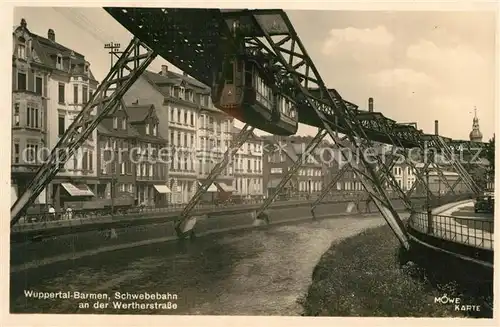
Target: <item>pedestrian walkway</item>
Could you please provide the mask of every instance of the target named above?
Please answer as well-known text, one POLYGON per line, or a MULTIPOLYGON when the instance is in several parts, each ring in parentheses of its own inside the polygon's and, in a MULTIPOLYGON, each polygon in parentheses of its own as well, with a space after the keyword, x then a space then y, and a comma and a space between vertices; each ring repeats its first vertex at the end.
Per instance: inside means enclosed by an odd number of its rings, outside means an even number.
MULTIPOLYGON (((431 234, 436 237, 463 244, 479 248, 493 250, 493 227, 494 223, 492 219, 477 216, 471 211, 470 217, 454 216, 454 213, 474 205, 473 200, 459 203, 453 206, 444 206, 434 209, 432 213, 432 229, 431 234)), ((411 219, 411 226, 424 233, 428 233, 428 218, 426 213, 416 213, 411 219)))

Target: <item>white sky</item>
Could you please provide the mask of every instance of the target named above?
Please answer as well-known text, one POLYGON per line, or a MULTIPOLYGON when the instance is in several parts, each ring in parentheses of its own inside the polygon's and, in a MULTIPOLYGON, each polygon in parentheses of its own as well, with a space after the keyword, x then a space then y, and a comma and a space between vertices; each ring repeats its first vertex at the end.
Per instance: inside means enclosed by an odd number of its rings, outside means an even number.
MULTIPOLYGON (((432 132, 435 118, 440 121, 440 134, 459 139, 467 139, 472 125, 473 107, 477 106, 484 141, 488 140, 494 132, 495 80, 495 38, 496 18, 494 12, 460 12, 432 11, 427 12, 379 11, 303 11, 286 11, 308 52, 328 87, 335 87, 345 99, 366 108, 368 96, 375 97, 375 109, 400 122, 416 122, 425 132, 432 132)), ((18 25, 22 17, 26 19, 28 28, 34 33, 45 36, 49 27, 55 31, 56 41, 83 54, 91 64, 91 68, 97 79, 101 80, 108 72, 110 59, 103 45, 109 41, 119 42, 125 48, 132 35, 101 8, 53 8, 19 7, 14 10, 14 24, 18 25)), ((299 134, 315 135, 317 129, 301 126, 299 134)), ((149 68, 158 72, 164 60, 158 57, 149 68)))

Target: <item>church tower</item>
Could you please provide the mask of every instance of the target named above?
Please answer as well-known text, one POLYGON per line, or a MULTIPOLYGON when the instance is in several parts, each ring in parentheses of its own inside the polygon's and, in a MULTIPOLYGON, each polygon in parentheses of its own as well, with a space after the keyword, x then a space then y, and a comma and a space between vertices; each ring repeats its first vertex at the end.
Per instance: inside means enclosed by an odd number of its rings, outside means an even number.
POLYGON ((479 129, 479 124, 477 116, 477 110, 475 106, 474 109, 474 114, 472 130, 469 135, 470 140, 476 142, 481 142, 483 136, 479 129))

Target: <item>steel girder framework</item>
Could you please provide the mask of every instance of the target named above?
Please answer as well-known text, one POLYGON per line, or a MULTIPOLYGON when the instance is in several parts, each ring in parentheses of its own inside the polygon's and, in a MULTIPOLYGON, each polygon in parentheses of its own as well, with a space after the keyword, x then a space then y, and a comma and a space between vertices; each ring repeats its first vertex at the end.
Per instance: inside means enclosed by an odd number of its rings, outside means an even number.
POLYGON ((463 180, 467 187, 475 194, 480 192, 480 190, 470 175, 456 158, 456 152, 448 146, 446 141, 442 137, 438 135, 434 135, 429 138, 428 143, 433 148, 441 150, 441 152, 447 159, 458 174, 463 180))
POLYGON ((218 175, 225 169, 232 159, 234 155, 239 149, 253 133, 254 127, 246 124, 243 128, 233 140, 228 148, 225 152, 222 160, 213 167, 208 176, 195 193, 183 210, 177 219, 175 226, 177 234, 180 238, 184 237, 190 228, 194 227, 195 222, 190 223, 190 214, 200 200, 202 195, 206 193, 211 184, 215 181, 218 175))
POLYGON ((260 219, 269 222, 268 216, 265 213, 265 211, 274 200, 279 193, 281 189, 285 186, 295 173, 298 171, 302 164, 306 162, 309 156, 316 148, 321 142, 327 133, 325 130, 319 130, 315 137, 310 141, 305 150, 301 155, 299 159, 295 161, 291 168, 288 170, 286 175, 282 178, 280 182, 276 187, 274 193, 266 199, 260 207, 256 210, 254 214, 256 219, 260 219))
MULTIPOLYGON (((247 43, 259 47, 261 51, 268 51, 267 56, 275 59, 275 69, 282 78, 289 78, 300 93, 302 100, 297 101, 300 107, 302 101, 314 109, 308 114, 312 115, 316 114, 325 130, 339 147, 349 149, 358 162, 353 161, 342 151, 344 158, 359 177, 361 183, 372 199, 405 248, 409 248, 408 238, 402 222, 387 196, 373 167, 363 155, 359 155, 347 142, 341 140, 332 128, 340 122, 347 127, 345 133, 351 144, 355 145, 365 153, 366 146, 372 145, 362 126, 357 122, 353 111, 348 109, 346 105, 338 93, 327 89, 318 72, 285 14, 281 11, 270 11, 244 12, 250 24, 260 33, 247 35, 247 43), (319 97, 312 96, 308 89, 310 83, 315 83, 321 92, 319 97), (297 69, 305 66, 306 74, 300 74, 297 69), (268 42, 269 48, 263 43, 268 42), (362 138, 366 142, 361 142, 362 138)), ((268 203, 265 203, 259 211, 263 210, 268 203)), ((241 23, 242 17, 238 17, 241 23)))
POLYGON ((156 54, 153 50, 135 37, 127 47, 105 78, 98 87, 95 94, 78 115, 62 136, 38 171, 26 190, 18 199, 11 208, 11 226, 15 224, 28 207, 56 175, 59 170, 63 168, 68 159, 74 155, 76 151, 85 141, 102 120, 116 108, 122 97, 153 60, 156 54))
MULTIPOLYGON (((289 79, 299 96, 297 100, 298 104, 300 122, 324 129, 341 148, 353 149, 350 145, 366 148, 372 145, 370 140, 385 143, 391 143, 388 134, 397 139, 404 148, 420 146, 422 132, 417 130, 401 131, 391 130, 383 131, 364 127, 356 120, 357 106, 342 99, 336 90, 327 90, 312 61, 307 54, 286 14, 281 10, 239 10, 223 11, 210 9, 106 8, 109 13, 130 31, 152 47, 167 60, 188 74, 208 85, 212 84, 214 75, 223 61, 227 41, 232 39, 229 29, 236 20, 248 46, 253 48, 274 61, 277 80, 289 79), (340 142, 333 130, 347 135, 350 143, 340 142), (359 143, 361 139, 369 140, 364 146, 359 143)), ((408 246, 407 237, 400 220, 381 185, 380 180, 372 167, 360 156, 357 162, 350 162, 363 185, 404 246, 408 246)))
MULTIPOLYGON (((227 40, 232 41, 232 35, 228 29, 236 19, 240 21, 240 28, 244 29, 249 38, 254 38, 264 37, 264 33, 253 21, 252 15, 266 16, 261 19, 269 26, 268 33, 271 37, 280 36, 284 38, 279 46, 283 45, 297 36, 286 14, 281 10, 277 9, 265 10, 230 10, 208 9, 160 8, 132 8, 106 7, 105 10, 133 34, 152 47, 164 58, 187 74, 208 85, 212 84, 214 71, 220 67, 227 49, 225 44, 227 40)), ((383 119, 387 119, 389 126, 388 130, 382 131, 375 126, 363 128, 372 141, 391 144, 387 134, 400 141, 402 147, 409 148, 420 146, 421 138, 424 134, 414 126, 408 126, 404 129, 398 129, 401 125, 388 118, 383 117, 382 113, 376 113, 383 119)), ((301 123, 323 128, 322 123, 311 107, 308 101, 304 101, 299 109, 299 119, 301 123)), ((317 84, 317 80, 311 74, 311 66, 307 65, 306 61, 300 60, 295 63, 291 63, 295 74, 304 84, 307 79, 312 83, 317 84)), ((317 86, 309 85, 309 93, 320 103, 321 109, 330 117, 333 113, 331 105, 324 99, 323 90, 317 86)), ((445 139, 451 149, 468 148, 483 148, 487 143, 445 139)), ((340 133, 345 134, 347 127, 340 119, 332 128, 340 133)), ((343 99, 343 104, 350 110, 356 110, 359 106, 343 99)), ((283 49, 289 54, 294 53, 301 60, 303 55, 291 49, 283 49)), ((370 115, 375 113, 358 111, 354 114, 370 115)), ((334 97, 334 102, 340 106, 339 100, 334 97)), ((281 71, 287 75, 286 71, 281 71)))

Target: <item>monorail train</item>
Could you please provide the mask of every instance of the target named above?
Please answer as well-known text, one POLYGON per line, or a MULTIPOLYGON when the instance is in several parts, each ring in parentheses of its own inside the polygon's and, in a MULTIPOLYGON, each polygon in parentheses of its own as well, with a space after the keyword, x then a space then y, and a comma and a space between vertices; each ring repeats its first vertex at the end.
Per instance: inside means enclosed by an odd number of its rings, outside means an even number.
POLYGON ((223 67, 219 73, 217 81, 212 89, 212 97, 214 106, 241 121, 249 124, 259 129, 276 135, 287 136, 295 134, 298 128, 298 111, 292 99, 285 95, 279 93, 275 83, 268 75, 264 74, 263 70, 257 61, 246 58, 233 57, 225 62, 224 61, 223 67))

